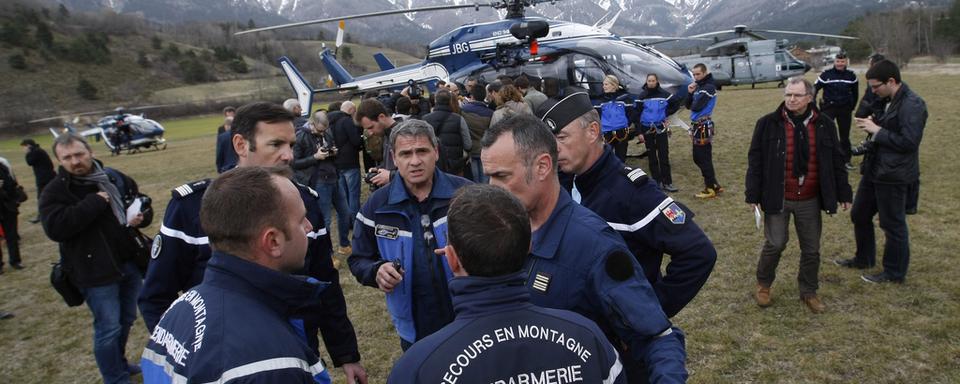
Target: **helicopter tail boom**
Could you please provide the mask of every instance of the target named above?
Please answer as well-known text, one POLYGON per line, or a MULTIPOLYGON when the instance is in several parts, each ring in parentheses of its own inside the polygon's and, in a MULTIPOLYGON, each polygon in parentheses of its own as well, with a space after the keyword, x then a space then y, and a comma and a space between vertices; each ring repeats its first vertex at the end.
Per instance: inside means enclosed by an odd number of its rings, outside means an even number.
POLYGON ((334 83, 338 86, 342 84, 352 82, 354 79, 340 63, 336 59, 329 49, 325 48, 319 53, 322 64, 330 75, 334 83))

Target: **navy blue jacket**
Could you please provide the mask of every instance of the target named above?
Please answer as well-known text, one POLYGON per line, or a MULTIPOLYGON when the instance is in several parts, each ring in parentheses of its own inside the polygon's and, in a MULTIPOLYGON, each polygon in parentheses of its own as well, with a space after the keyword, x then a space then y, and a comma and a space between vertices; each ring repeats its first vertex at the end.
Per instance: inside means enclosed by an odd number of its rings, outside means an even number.
POLYGON ((711 241, 693 220, 694 214, 690 209, 667 196, 639 169, 629 169, 616 157, 610 147, 606 146, 603 154, 592 167, 572 180, 564 176, 564 188, 570 191, 575 181, 581 196, 581 204, 596 213, 621 235, 643 269, 649 282, 653 286, 663 310, 669 317, 673 317, 693 299, 709 277, 716 261, 717 253, 711 241), (664 254, 671 255, 664 274, 660 272, 664 254))
POLYGON ((453 319, 453 309, 450 303, 447 282, 453 276, 445 259, 423 245, 424 231, 421 213, 427 212, 435 241, 430 247, 441 248, 446 246, 447 210, 456 190, 470 182, 463 178, 447 174, 437 169, 434 174, 433 187, 428 198, 421 204, 428 204, 422 207, 412 198, 406 189, 402 178, 398 175, 386 186, 373 193, 358 213, 352 242, 353 252, 348 261, 351 271, 360 284, 377 288, 376 275, 379 267, 386 262, 397 262, 405 272, 402 282, 386 295, 387 308, 400 338, 412 343, 428 335, 423 333, 438 330, 453 319), (432 307, 416 300, 416 295, 439 302, 440 307, 432 307), (417 291, 414 287, 429 287, 430 292, 417 291))
POLYGON ((823 90, 823 96, 819 105, 821 109, 838 108, 852 110, 857 104, 858 95, 859 91, 857 74, 847 68, 842 71, 838 70, 834 67, 822 72, 817 79, 814 85, 815 89, 814 99, 816 99, 816 94, 823 90))
POLYGON ((679 329, 673 327, 661 308, 654 291, 643 275, 642 269, 628 250, 622 239, 603 219, 579 204, 574 203, 567 192, 560 190, 557 204, 547 221, 533 233, 531 254, 525 265, 532 304, 544 307, 571 310, 595 322, 615 346, 626 346, 630 353, 622 356, 625 365, 642 366, 652 383, 680 383, 686 380, 684 337, 679 329))
POLYGON ((530 295, 524 284, 526 274, 519 273, 492 278, 474 277, 457 277, 449 282, 456 313, 456 320, 439 331, 421 340, 405 353, 393 368, 387 383, 431 383, 454 382, 459 383, 536 382, 530 378, 559 376, 580 377, 580 381, 588 383, 625 383, 626 379, 616 351, 596 324, 573 312, 538 307, 530 303, 530 295))
MULTIPOLYGON (((181 292, 185 292, 202 281, 206 266, 211 254, 208 238, 200 226, 199 214, 203 193, 211 180, 203 180, 179 186, 172 191, 172 198, 167 206, 160 232, 155 238, 149 266, 138 300, 139 306, 148 330, 152 331, 162 315, 181 292)), ((307 217, 315 230, 307 235, 310 239, 303 274, 331 284, 323 293, 323 306, 304 317, 309 318, 319 329, 327 349, 335 366, 360 361, 355 333, 346 311, 346 306, 339 280, 339 275, 332 263, 332 245, 318 205, 316 192, 310 188, 297 184, 307 211, 307 217)))
POLYGON ((218 134, 216 142, 216 168, 218 173, 223 173, 237 166, 238 160, 238 156, 232 144, 232 131, 225 131, 225 132, 218 134))
POLYGON ((270 383, 331 383, 330 378, 321 361, 307 345, 302 323, 289 317, 302 305, 319 305, 321 293, 327 285, 311 278, 290 275, 270 269, 228 254, 216 252, 209 261, 203 282, 187 292, 172 304, 152 333, 142 356, 141 364, 145 384, 193 382, 270 383))
POLYGON ((712 74, 707 74, 704 78, 696 82, 697 86, 692 95, 688 95, 686 99, 686 106, 691 112, 691 121, 697 121, 703 118, 711 117, 717 101, 717 90, 712 74))

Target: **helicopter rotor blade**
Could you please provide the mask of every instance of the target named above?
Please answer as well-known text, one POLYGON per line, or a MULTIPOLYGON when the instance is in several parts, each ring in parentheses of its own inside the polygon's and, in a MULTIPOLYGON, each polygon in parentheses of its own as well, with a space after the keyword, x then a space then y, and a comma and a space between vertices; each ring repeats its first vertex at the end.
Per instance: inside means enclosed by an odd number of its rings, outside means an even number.
POLYGON ((469 8, 474 8, 478 10, 482 7, 488 7, 495 8, 500 5, 496 3, 475 3, 473 4, 448 5, 419 7, 368 13, 335 17, 298 22, 267 27, 257 28, 238 32, 234 35, 241 35, 273 30, 283 29, 345 20, 410 13, 469 8))
POLYGON ((648 45, 654 45, 677 41, 710 41, 712 40, 707 38, 691 37, 669 36, 650 35, 636 35, 632 36, 623 36, 620 38, 627 40, 636 41, 648 45), (656 41, 649 41, 654 40, 656 41))
POLYGON ((710 32, 694 35, 688 36, 688 38, 702 38, 714 36, 723 34, 732 33, 736 33, 736 31, 734 30, 724 30, 722 31, 718 31, 710 32))
POLYGON ((855 37, 842 35, 828 34, 821 33, 803 32, 790 31, 780 30, 765 30, 755 29, 754 31, 771 33, 792 34, 801 35, 814 36, 834 38, 843 39, 856 40, 859 38, 855 37))

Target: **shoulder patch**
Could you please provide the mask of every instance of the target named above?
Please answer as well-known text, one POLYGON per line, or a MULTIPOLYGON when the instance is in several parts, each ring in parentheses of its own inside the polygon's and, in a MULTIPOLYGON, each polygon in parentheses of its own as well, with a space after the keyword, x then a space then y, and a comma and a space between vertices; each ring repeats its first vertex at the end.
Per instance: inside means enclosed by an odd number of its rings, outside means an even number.
POLYGON ((684 224, 686 220, 686 213, 675 201, 666 207, 661 210, 661 212, 671 223, 679 225, 680 224, 684 224))
POLYGON ((607 256, 605 263, 605 270, 608 276, 614 280, 620 282, 624 281, 630 278, 634 275, 634 269, 632 263, 632 256, 625 252, 619 250, 607 256))
POLYGON ((201 192, 205 190, 210 182, 210 178, 201 180, 185 184, 177 187, 172 190, 172 194, 174 198, 183 198, 192 194, 196 192, 201 192))
POLYGON ((644 184, 648 182, 649 176, 640 168, 635 169, 624 165, 624 169, 622 171, 623 175, 627 177, 632 183, 639 186, 644 184))
POLYGON ((308 191, 314 198, 318 198, 319 196, 318 192, 317 192, 312 188, 308 186, 301 183, 295 181, 294 183, 299 187, 308 191))

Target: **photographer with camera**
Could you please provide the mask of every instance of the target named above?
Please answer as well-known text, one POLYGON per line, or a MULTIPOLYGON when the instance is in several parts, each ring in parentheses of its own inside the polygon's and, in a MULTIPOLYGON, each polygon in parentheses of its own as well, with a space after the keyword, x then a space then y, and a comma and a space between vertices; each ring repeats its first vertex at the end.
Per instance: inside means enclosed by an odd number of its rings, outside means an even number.
MULTIPOLYGON (((363 100, 357 110, 355 116, 355 121, 363 130, 365 137, 389 138, 392 128, 399 124, 386 109, 380 101, 371 98, 363 100)), ((386 185, 391 179, 391 171, 396 171, 396 165, 394 164, 392 150, 390 143, 385 140, 383 142, 383 160, 379 162, 376 167, 370 167, 365 175, 364 180, 373 189, 386 185)))
POLYGON ((335 208, 338 214, 338 221, 349 221, 347 206, 347 200, 338 186, 338 174, 334 159, 338 153, 325 111, 316 111, 305 124, 304 129, 296 131, 296 142, 294 146, 294 159, 291 163, 294 173, 294 180, 304 185, 311 186, 318 194, 318 201, 325 223, 325 228, 330 228, 331 218, 331 205, 335 208))
POLYGON ((401 92, 401 96, 407 96, 411 101, 412 105, 409 113, 410 117, 418 119, 431 112, 431 106, 426 94, 424 94, 424 89, 413 79, 409 79, 406 86, 401 92))

